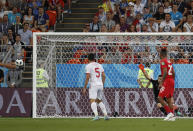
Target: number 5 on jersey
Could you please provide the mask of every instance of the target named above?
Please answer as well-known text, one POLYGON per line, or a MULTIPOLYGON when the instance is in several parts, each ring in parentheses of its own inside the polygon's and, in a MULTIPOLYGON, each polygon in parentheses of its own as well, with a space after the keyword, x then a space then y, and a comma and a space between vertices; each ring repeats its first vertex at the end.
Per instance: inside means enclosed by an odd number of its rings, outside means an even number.
POLYGON ((99 78, 100 77, 100 73, 99 68, 95 68, 95 72, 97 73, 96 77, 99 78))

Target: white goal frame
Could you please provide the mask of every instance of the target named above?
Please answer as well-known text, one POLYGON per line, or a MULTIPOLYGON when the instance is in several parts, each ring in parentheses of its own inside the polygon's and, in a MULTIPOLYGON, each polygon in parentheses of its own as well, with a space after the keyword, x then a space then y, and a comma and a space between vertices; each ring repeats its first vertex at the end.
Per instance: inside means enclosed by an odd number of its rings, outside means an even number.
MULTIPOLYGON (((37 61, 37 53, 36 55, 37 47, 37 36, 39 35, 56 36, 74 36, 193 36, 193 33, 185 32, 181 33, 173 32, 167 32, 149 33, 131 33, 127 32, 123 33, 91 33, 79 32, 81 33, 73 32, 41 32, 34 32, 33 35, 33 87, 32 92, 33 90, 33 97, 32 95, 33 100, 32 111, 32 116, 33 118, 37 118, 36 109, 36 73, 37 67, 36 69, 37 61)), ((53 43, 58 41, 54 41, 51 40, 53 43)), ((143 117, 141 118, 145 118, 147 117, 143 117)), ((152 117, 148 117, 146 118, 150 118, 152 117)), ((59 41, 60 43, 61 41, 61 40, 59 41)), ((133 117, 136 118, 138 117, 133 117)), ((152 118, 154 118, 153 116, 152 118)))

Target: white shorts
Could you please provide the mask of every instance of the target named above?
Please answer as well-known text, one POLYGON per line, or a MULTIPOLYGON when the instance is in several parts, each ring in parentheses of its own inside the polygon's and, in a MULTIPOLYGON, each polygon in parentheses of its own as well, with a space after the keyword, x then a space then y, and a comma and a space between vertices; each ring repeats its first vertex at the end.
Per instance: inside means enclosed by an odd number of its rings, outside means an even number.
POLYGON ((97 99, 102 100, 103 90, 103 86, 93 86, 95 87, 90 87, 89 90, 89 99, 97 99))

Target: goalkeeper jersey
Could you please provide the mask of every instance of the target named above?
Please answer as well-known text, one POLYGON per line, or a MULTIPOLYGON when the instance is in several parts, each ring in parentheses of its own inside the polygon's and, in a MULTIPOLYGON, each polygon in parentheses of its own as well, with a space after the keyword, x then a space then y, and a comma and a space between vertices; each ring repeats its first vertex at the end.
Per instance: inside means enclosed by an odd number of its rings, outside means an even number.
MULTIPOLYGON (((140 69, 138 73, 138 78, 141 82, 144 88, 145 86, 146 88, 148 81, 149 83, 149 80, 145 78, 145 77, 142 71, 140 69)), ((148 68, 144 68, 144 69, 151 78, 153 78, 154 71, 148 68)), ((151 83, 148 87, 148 88, 152 88, 153 87, 151 83)), ((141 89, 141 86, 140 87, 141 89)))

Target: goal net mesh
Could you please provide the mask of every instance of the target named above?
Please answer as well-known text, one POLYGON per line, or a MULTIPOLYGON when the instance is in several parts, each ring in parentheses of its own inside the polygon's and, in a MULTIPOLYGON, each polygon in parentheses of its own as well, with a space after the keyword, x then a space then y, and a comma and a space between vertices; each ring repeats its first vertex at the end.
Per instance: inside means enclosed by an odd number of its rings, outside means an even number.
MULTIPOLYGON (((152 85, 146 86, 147 81, 141 80, 143 88, 138 84, 138 79, 145 79, 139 75, 139 71, 138 64, 144 64, 149 63, 150 67, 153 71, 152 78, 157 79, 160 74, 159 57, 160 48, 167 48, 168 52, 168 58, 173 64, 176 74, 174 99, 176 104, 184 115, 192 117, 193 107, 193 84, 192 80, 193 68, 192 64, 193 62, 193 34, 163 34, 123 34, 119 33, 111 34, 82 34, 54 33, 52 34, 38 33, 34 35, 35 39, 34 54, 33 58, 34 66, 34 82, 38 82, 37 70, 42 67, 47 73, 50 78, 43 81, 48 84, 48 87, 36 87, 37 85, 33 83, 33 117, 93 117, 88 96, 88 91, 86 96, 82 96, 82 89, 84 85, 85 75, 85 66, 88 62, 87 55, 93 52, 96 56, 96 61, 103 65, 106 75, 106 81, 104 87, 104 91, 103 100, 107 109, 108 115, 112 117, 163 117, 164 115, 157 107, 154 97, 152 85)), ((102 115, 100 109, 98 114, 102 115)))

